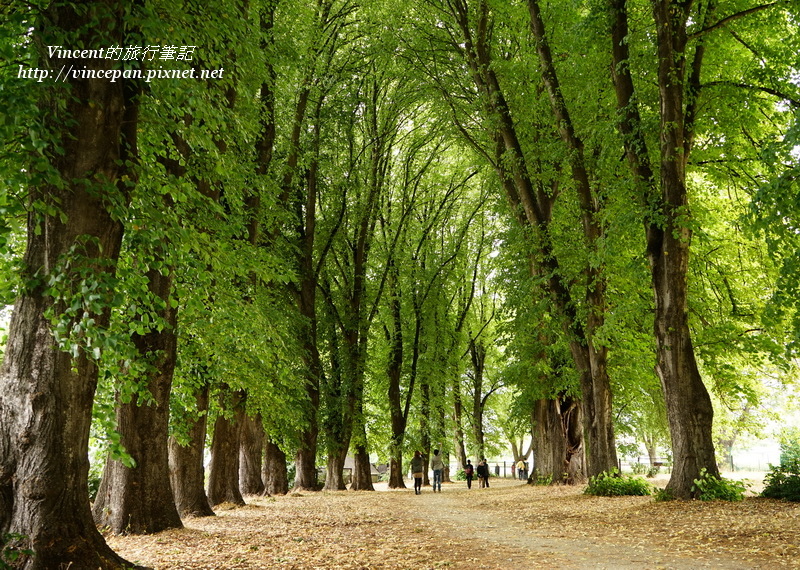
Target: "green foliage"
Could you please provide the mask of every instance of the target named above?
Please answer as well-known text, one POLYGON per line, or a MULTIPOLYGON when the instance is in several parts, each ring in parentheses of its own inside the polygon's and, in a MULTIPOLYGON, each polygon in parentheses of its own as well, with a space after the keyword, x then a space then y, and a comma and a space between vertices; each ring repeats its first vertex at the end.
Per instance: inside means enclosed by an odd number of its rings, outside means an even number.
POLYGON ((5 533, 0 536, 0 570, 10 570, 17 567, 21 557, 26 556, 30 556, 35 553, 29 549, 24 549, 8 544, 11 542, 21 542, 27 539, 26 536, 16 533, 5 533))
POLYGON ((537 486, 550 486, 553 482, 553 478, 552 474, 546 475, 542 475, 538 472, 534 472, 533 477, 533 484, 537 486))
POLYGON ((764 487, 761 496, 771 498, 782 499, 795 502, 800 502, 800 430, 794 429, 783 434, 781 445, 781 458, 779 466, 770 466, 770 470, 764 480, 764 487))
POLYGON ((635 462, 631 464, 631 469, 634 475, 644 475, 648 470, 647 465, 643 463, 639 462, 635 462))
POLYGON ((621 475, 616 469, 609 472, 604 472, 594 477, 590 477, 589 482, 583 494, 599 496, 646 496, 652 494, 652 486, 640 477, 634 477, 621 475))
POLYGON ((718 478, 710 474, 703 468, 700 473, 700 477, 694 481, 691 491, 695 497, 703 501, 718 500, 730 501, 734 502, 743 500, 746 487, 744 483, 723 478, 718 478))
POLYGON ((657 489, 654 494, 654 500, 657 502, 665 502, 672 501, 676 499, 670 490, 666 489, 657 489))

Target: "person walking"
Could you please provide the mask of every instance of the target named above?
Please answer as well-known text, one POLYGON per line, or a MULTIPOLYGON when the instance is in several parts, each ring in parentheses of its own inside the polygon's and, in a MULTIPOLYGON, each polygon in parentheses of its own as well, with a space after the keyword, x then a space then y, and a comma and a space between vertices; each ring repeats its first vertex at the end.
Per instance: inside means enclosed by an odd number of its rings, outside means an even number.
POLYGON ((477 466, 477 476, 479 480, 479 487, 483 488, 489 485, 487 483, 488 475, 488 467, 485 461, 485 459, 481 459, 477 466))
POLYGON ((518 475, 520 480, 525 479, 525 462, 521 459, 520 459, 517 464, 517 469, 518 475))
POLYGON ((411 461, 411 468, 412 476, 414 479, 414 490, 417 495, 421 494, 421 490, 424 466, 424 462, 420 452, 416 450, 414 456, 411 461))
POLYGON ((468 458, 467 463, 464 470, 466 478, 467 484, 468 489, 471 489, 472 482, 474 474, 474 469, 472 464, 468 458))
POLYGON ((433 471, 433 491, 436 492, 437 490, 437 484, 438 486, 438 491, 441 492, 442 472, 443 474, 444 466, 443 461, 439 449, 434 449, 434 455, 431 461, 431 467, 433 471))

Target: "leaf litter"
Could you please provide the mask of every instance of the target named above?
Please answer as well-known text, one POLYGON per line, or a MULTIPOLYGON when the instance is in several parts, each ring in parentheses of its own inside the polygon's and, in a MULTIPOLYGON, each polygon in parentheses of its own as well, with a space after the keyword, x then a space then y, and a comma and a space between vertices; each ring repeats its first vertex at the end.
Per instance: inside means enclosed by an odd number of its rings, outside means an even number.
POLYGON ((534 487, 513 480, 493 479, 491 488, 467 490, 460 481, 443 485, 444 492, 434 494, 428 486, 419 497, 410 490, 386 490, 385 484, 377 484, 378 492, 306 492, 275 497, 247 497, 249 505, 239 508, 224 504, 216 508, 217 516, 184 520, 185 527, 150 535, 106 536, 109 545, 130 561, 159 569, 360 568, 503 568, 514 567, 553 568, 800 568, 800 504, 750 497, 739 503, 687 501, 656 502, 650 497, 591 497, 582 494, 583 487, 534 487))

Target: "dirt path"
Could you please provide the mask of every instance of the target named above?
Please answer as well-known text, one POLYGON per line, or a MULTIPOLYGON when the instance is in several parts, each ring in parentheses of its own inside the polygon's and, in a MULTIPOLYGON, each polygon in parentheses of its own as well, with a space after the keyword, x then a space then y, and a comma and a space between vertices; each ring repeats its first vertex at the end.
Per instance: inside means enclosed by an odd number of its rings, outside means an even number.
POLYGON ((639 569, 666 568, 680 570, 703 568, 741 569, 764 568, 800 568, 800 505, 752 498, 742 503, 698 502, 655 503, 651 497, 600 498, 583 495, 577 487, 533 487, 509 480, 494 479, 491 488, 467 490, 464 483, 444 484, 444 492, 434 494, 429 486, 417 497, 411 489, 390 491, 380 484, 378 492, 301 493, 272 498, 249 498, 247 507, 217 506, 217 516, 185 521, 185 528, 144 536, 107 536, 108 543, 130 561, 160 569, 319 569, 410 568, 498 569, 521 568, 570 569, 639 569))
POLYGON ((456 537, 468 533, 471 539, 482 546, 489 561, 505 562, 512 567, 533 565, 537 567, 554 567, 566 569, 598 568, 619 569, 664 568, 683 570, 702 568, 741 569, 753 568, 752 564, 729 559, 700 560, 696 557, 681 556, 644 544, 631 544, 615 542, 607 536, 591 536, 578 528, 574 536, 569 528, 537 528, 518 519, 492 513, 493 497, 501 496, 505 492, 515 493, 514 487, 520 486, 498 480, 488 489, 456 490, 440 493, 429 492, 418 498, 418 516, 435 522, 442 532, 456 537), (476 502, 472 499, 477 493, 480 499, 476 502), (470 521, 467 527, 464 521, 470 521))

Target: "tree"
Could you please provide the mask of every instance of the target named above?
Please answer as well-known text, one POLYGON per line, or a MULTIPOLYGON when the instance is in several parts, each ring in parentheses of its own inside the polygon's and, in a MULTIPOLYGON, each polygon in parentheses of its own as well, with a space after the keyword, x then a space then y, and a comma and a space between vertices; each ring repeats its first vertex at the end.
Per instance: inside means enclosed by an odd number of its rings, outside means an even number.
MULTIPOLYGON (((645 88, 633 80, 640 57, 630 46, 637 47, 638 31, 629 30, 629 7, 627 2, 615 1, 608 4, 612 47, 612 75, 620 113, 618 126, 645 213, 648 258, 650 263, 656 310, 654 327, 658 358, 657 370, 663 387, 670 426, 674 463, 668 490, 678 497, 691 497, 693 483, 702 469, 718 477, 712 436, 713 406, 699 371, 689 325, 689 294, 687 274, 694 226, 689 206, 690 188, 688 175, 692 153, 700 136, 711 136, 718 128, 713 120, 706 124, 703 120, 701 101, 710 86, 736 84, 724 77, 732 66, 714 67, 718 80, 702 79, 711 67, 705 61, 727 53, 719 36, 722 29, 760 12, 770 11, 783 20, 781 8, 773 3, 723 15, 714 2, 683 3, 664 0, 651 4, 658 61, 648 64, 648 71, 656 70, 659 106, 657 115, 659 159, 653 162, 648 151, 644 112, 650 109, 645 88)), ((744 59, 754 57, 749 43, 734 32, 728 41, 746 45, 744 59)), ((759 90, 757 85, 741 85, 740 94, 759 90)))
MULTIPOLYGON (((134 82, 91 79, 68 74, 64 82, 43 84, 38 93, 42 116, 26 146, 32 152, 37 144, 44 154, 30 153, 28 241, 23 263, 25 286, 16 303, 0 377, 0 418, 0 531, 24 536, 11 546, 28 547, 34 552, 17 563, 24 568, 84 567, 119 568, 132 566, 108 548, 92 521, 88 498, 88 439, 98 368, 115 293, 115 271, 123 233, 122 219, 130 190, 122 175, 129 175, 136 156, 136 87, 134 82)), ((25 13, 34 21, 30 39, 22 40, 27 49, 50 45, 81 45, 94 49, 127 43, 122 18, 126 6, 119 2, 94 2, 86 5, 54 4, 41 13, 25 13)), ((60 55, 44 53, 37 62, 42 69, 72 64, 60 55)), ((109 59, 86 60, 86 69, 105 70, 113 63, 109 59)))

